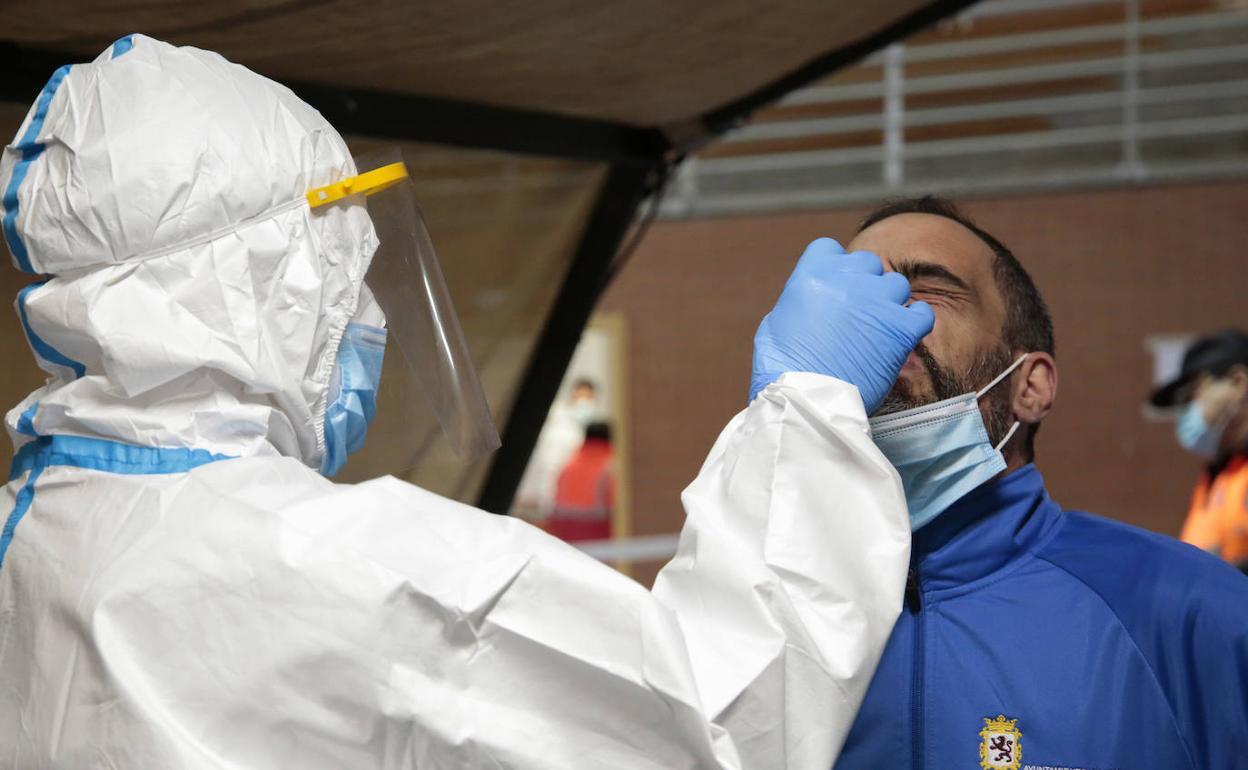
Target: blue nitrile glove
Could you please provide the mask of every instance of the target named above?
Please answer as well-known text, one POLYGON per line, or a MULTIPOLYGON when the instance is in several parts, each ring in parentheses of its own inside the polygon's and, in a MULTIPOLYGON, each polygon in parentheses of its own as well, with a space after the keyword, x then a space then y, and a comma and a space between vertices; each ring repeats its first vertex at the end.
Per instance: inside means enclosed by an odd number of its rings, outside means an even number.
POLYGON ((797 371, 825 374, 857 386, 868 415, 877 408, 893 384, 910 351, 934 326, 934 314, 928 303, 917 301, 906 307, 910 294, 909 282, 900 273, 885 273, 878 255, 863 251, 848 253, 833 239, 820 238, 808 245, 773 309, 762 321, 755 335, 750 400, 784 372, 797 371))

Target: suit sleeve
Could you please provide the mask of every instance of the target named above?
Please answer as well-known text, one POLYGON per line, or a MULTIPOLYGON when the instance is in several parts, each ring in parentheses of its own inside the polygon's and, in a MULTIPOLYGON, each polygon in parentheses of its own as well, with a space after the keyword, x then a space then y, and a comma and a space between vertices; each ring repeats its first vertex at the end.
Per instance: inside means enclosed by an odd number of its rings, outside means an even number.
POLYGON ((745 767, 828 768, 834 761, 852 723, 901 606, 909 555, 910 533, 905 498, 894 469, 872 444, 857 390, 837 380, 811 374, 787 374, 767 389, 724 431, 699 474, 683 495, 687 518, 677 556, 660 574, 653 592, 680 619, 707 714, 733 736, 745 767))
POLYGON ((318 702, 355 714, 384 714, 385 737, 398 766, 532 768, 655 768, 828 770, 838 754, 901 606, 910 534, 904 500, 896 474, 871 442, 861 401, 854 387, 819 375, 785 375, 729 423, 683 498, 687 513, 678 553, 651 591, 523 522, 476 511, 393 479, 376 480, 286 511, 287 543, 319 544, 301 555, 297 578, 280 581, 285 614, 331 603, 339 655, 327 657, 309 633, 292 633, 277 653, 284 659, 314 658, 335 676, 302 676, 298 691, 282 690, 306 705, 294 711, 314 713, 318 702))

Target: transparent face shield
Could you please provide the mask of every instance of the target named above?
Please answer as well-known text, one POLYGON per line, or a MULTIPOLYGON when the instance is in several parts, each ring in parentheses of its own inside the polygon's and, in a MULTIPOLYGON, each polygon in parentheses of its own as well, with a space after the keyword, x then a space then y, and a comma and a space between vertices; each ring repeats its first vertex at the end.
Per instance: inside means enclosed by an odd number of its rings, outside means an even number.
POLYGON ((368 430, 368 442, 385 451, 367 453, 385 460, 370 473, 402 473, 414 467, 432 440, 428 415, 431 411, 452 450, 464 461, 472 461, 498 448, 500 441, 417 201, 415 188, 396 147, 356 157, 357 175, 307 193, 312 210, 335 205, 365 205, 380 242, 364 281, 384 315, 387 341, 376 416, 368 430))

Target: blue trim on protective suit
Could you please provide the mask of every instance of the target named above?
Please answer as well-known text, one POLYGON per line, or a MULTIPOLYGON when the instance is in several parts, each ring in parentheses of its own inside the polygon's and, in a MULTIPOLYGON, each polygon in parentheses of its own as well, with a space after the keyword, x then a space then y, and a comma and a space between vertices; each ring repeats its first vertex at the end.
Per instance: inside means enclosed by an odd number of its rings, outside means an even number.
POLYGON ((6 240, 20 270, 27 273, 36 273, 31 264, 27 249, 18 234, 16 225, 19 207, 19 189, 35 159, 42 154, 45 146, 37 140, 56 91, 70 71, 72 65, 64 65, 55 71, 41 93, 34 114, 26 132, 13 147, 21 156, 14 168, 3 197, 4 216, 3 227, 6 240))
POLYGON ((19 293, 17 305, 22 326, 36 354, 45 360, 57 365, 66 367, 74 371, 76 379, 85 375, 85 366, 81 363, 70 358, 54 348, 45 341, 34 331, 29 322, 25 305, 29 294, 46 283, 46 281, 25 286, 19 293))
POLYGON ((26 409, 19 417, 16 428, 17 432, 28 436, 37 437, 37 433, 34 428, 33 421, 38 408, 38 401, 26 409))
POLYGON ((34 468, 26 483, 17 494, 15 507, 8 518, 0 535, 0 569, 3 568, 4 559, 15 532, 16 527, 33 502, 35 492, 34 485, 42 472, 43 467, 34 468))
POLYGON ((101 439, 64 435, 40 437, 24 445, 15 456, 11 467, 10 480, 35 467, 66 466, 129 475, 162 474, 185 472, 209 463, 233 458, 228 455, 215 454, 202 449, 157 447, 144 447, 101 439))
POLYGON ((128 52, 133 48, 133 35, 126 35, 113 43, 111 55, 111 59, 116 59, 128 52))
POLYGON ((23 446, 16 454, 11 465, 10 482, 28 471, 30 475, 17 495, 16 504, 0 534, 0 570, 17 526, 33 502, 36 482, 46 468, 57 466, 74 467, 127 475, 166 474, 186 472, 203 465, 233 458, 199 449, 135 446, 107 440, 75 436, 58 435, 39 437, 23 446))

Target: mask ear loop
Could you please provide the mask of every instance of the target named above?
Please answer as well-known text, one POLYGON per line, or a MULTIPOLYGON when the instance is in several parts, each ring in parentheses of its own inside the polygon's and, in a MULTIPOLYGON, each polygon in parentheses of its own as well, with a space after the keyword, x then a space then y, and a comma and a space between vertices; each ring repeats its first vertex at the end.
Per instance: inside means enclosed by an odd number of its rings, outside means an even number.
POLYGON ((1000 452, 1002 448, 1006 445, 1021 425, 1020 421, 1015 421, 1003 439, 994 447, 994 451, 1000 452))
MULTIPOLYGON (((1007 377, 1025 361, 1030 353, 1024 353, 987 385, 976 393, 976 400, 980 398, 1007 377)), ((1017 431, 1021 425, 1020 421, 1015 421, 1003 439, 994 447, 994 451, 999 452, 1009 441, 1017 431)))
POLYGON ((1030 354, 1024 353, 987 385, 976 393, 977 400, 999 383, 1021 365, 1027 358, 1030 354))

